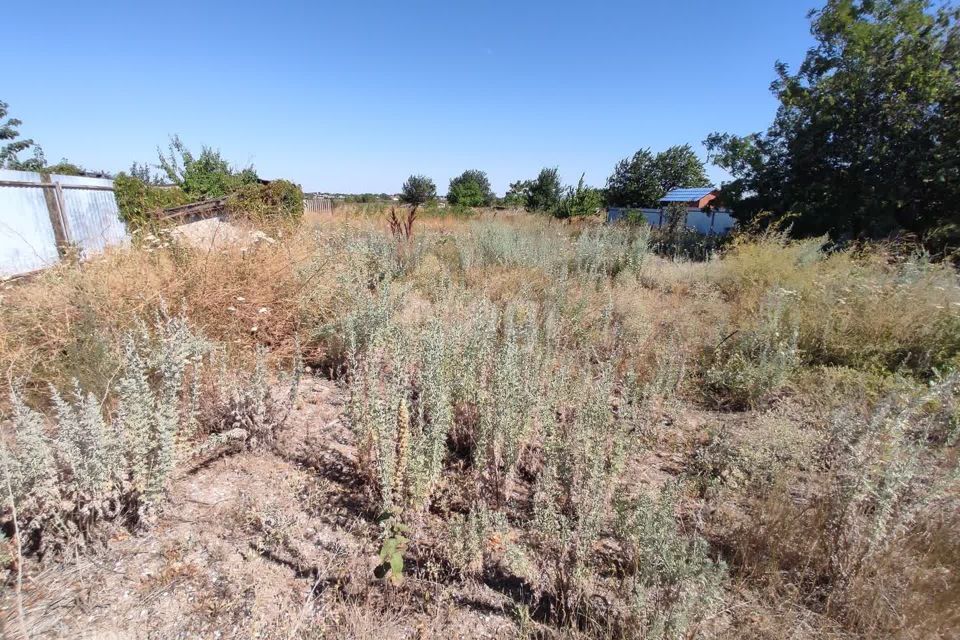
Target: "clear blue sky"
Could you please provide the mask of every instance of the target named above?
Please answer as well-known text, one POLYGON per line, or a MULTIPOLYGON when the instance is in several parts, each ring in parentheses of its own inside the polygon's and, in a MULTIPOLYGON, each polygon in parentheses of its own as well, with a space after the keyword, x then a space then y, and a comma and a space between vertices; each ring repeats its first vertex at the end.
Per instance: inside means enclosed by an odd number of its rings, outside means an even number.
MULTIPOLYGON (((587 182, 601 187, 616 161, 645 146, 655 150, 690 142, 702 154, 701 140, 712 130, 745 133, 766 128, 777 106, 768 90, 777 58, 795 67, 811 43, 806 13, 820 0, 691 0, 616 2, 287 2, 82 2, 55 0, 38 5, 20 0, 4 9, 4 61, 0 97, 24 123, 21 132, 41 143, 51 163, 63 157, 93 169, 123 170, 134 160, 155 162, 156 148, 176 132, 190 147, 215 146, 235 165, 253 164, 263 177, 289 177, 308 190, 396 192, 409 173, 426 173, 445 192, 449 178, 471 167, 487 171, 496 190, 502 193, 510 181, 534 176, 541 167, 557 165, 569 183, 586 171, 587 182)), ((719 182, 724 174, 712 167, 710 177, 719 182)))

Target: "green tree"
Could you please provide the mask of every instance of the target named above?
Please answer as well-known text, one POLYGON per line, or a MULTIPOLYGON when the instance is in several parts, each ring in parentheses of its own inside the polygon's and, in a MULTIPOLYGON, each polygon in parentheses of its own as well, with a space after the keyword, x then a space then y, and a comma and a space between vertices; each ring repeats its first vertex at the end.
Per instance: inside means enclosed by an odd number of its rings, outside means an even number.
POLYGON ((21 120, 14 118, 8 118, 8 110, 9 106, 6 102, 0 101, 0 168, 28 171, 40 171, 46 164, 42 148, 31 139, 20 139, 19 127, 23 124, 21 120), (31 149, 34 157, 26 160, 20 160, 18 154, 31 149))
POLYGON ((217 150, 204 146, 198 156, 194 156, 177 135, 171 138, 167 155, 158 149, 159 167, 171 183, 179 187, 193 200, 224 197, 244 185, 258 183, 258 177, 252 167, 236 172, 217 150))
POLYGON ((451 204, 472 207, 488 206, 493 202, 494 197, 489 180, 485 172, 478 170, 467 170, 457 177, 451 179, 449 187, 447 199, 451 204))
POLYGON ((503 199, 503 203, 507 206, 518 207, 526 207, 529 197, 530 191, 533 181, 527 180, 518 180, 510 184, 503 199))
POLYGON ((436 199, 436 187, 434 182, 428 177, 421 175, 411 175, 403 184, 400 196, 400 200, 415 207, 436 199))
POLYGON ((568 218, 592 215, 603 206, 603 197, 600 190, 585 185, 584 180, 585 174, 582 174, 576 187, 568 187, 565 192, 558 206, 554 211, 554 215, 559 218, 568 218))
POLYGON ((671 146, 664 151, 657 154, 654 160, 655 175, 661 191, 664 195, 672 189, 684 187, 700 187, 709 186, 710 182, 705 172, 704 164, 688 144, 671 146))
POLYGON ((616 206, 631 206, 654 207, 669 190, 680 187, 690 187, 705 186, 709 184, 703 164, 690 146, 685 144, 673 146, 655 155, 648 149, 641 149, 632 156, 618 162, 607 182, 606 195, 608 204, 616 206))
POLYGON ((528 210, 535 211, 551 212, 555 211, 560 202, 563 192, 563 188, 560 180, 558 168, 543 168, 536 178, 525 185, 525 206, 528 210))
POLYGON ((811 31, 816 41, 795 75, 778 61, 772 91, 781 104, 767 132, 741 136, 713 132, 705 141, 713 162, 730 172, 735 180, 724 185, 722 195, 741 221, 788 219, 796 235, 830 234, 836 239, 855 237, 879 237, 901 229, 933 237, 939 235, 941 244, 960 240, 956 203, 960 193, 960 12, 945 2, 934 7, 927 0, 829 0, 822 9, 811 12, 811 31))
POLYGON ((640 149, 632 157, 623 159, 617 163, 612 174, 607 180, 606 189, 608 204, 615 206, 654 206, 663 195, 654 168, 654 157, 649 149, 640 149))
POLYGON ((152 170, 150 166, 145 163, 141 164, 134 161, 128 173, 132 177, 134 177, 149 185, 159 185, 163 182, 161 177, 152 170))

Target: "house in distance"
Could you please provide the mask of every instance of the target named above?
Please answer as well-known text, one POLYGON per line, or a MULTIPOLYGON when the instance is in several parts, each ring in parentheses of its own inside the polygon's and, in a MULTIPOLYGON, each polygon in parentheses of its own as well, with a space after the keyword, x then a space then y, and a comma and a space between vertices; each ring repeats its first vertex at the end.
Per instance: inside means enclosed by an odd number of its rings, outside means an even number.
POLYGON ((659 202, 659 208, 641 208, 637 209, 621 208, 609 208, 607 214, 607 222, 613 222, 623 219, 632 211, 640 213, 652 227, 660 227, 665 223, 665 209, 672 204, 680 204, 686 207, 685 227, 706 235, 722 235, 727 233, 735 226, 736 222, 728 210, 716 206, 715 202, 718 196, 718 190, 713 187, 684 187, 670 190, 659 202))
POLYGON ((698 187, 694 188, 677 188, 670 191, 659 201, 661 207, 665 207, 672 203, 683 203, 690 209, 694 208, 703 211, 713 201, 717 198, 719 194, 718 190, 712 187, 698 187))

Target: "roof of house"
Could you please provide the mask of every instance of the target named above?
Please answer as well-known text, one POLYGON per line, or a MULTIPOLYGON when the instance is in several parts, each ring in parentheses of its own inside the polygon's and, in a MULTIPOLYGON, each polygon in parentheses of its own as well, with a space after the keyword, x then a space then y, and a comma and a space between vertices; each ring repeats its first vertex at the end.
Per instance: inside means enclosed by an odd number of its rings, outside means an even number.
POLYGON ((714 187, 698 187, 696 188, 679 188, 669 191, 664 197, 660 199, 660 202, 695 202, 715 191, 714 187))

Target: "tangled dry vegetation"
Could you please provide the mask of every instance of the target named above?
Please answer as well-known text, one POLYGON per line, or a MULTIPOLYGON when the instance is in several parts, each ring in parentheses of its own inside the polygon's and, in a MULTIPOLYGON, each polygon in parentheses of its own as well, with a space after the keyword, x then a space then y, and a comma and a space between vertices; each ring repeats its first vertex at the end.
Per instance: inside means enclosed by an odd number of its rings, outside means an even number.
POLYGON ((819 239, 792 243, 776 235, 738 240, 706 263, 661 258, 645 228, 564 225, 525 215, 482 215, 470 220, 420 216, 410 234, 391 235, 383 218, 350 212, 270 231, 277 241, 252 248, 186 246, 164 232, 86 264, 64 266, 2 290, 0 332, 4 390, 2 562, 7 571, 0 626, 12 637, 69 637, 90 629, 146 637, 388 637, 873 638, 948 638, 960 633, 960 522, 957 449, 960 348, 960 282, 952 267, 874 247, 828 253, 819 239))

